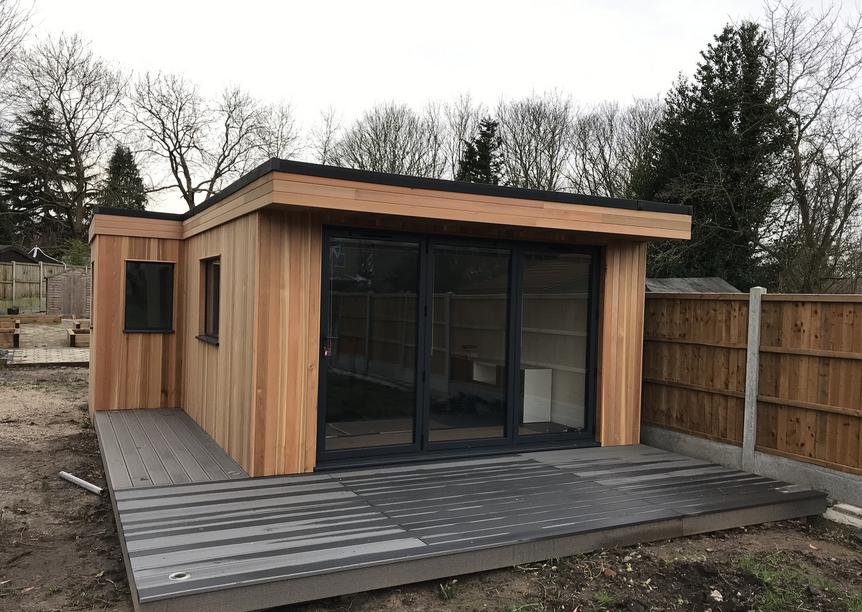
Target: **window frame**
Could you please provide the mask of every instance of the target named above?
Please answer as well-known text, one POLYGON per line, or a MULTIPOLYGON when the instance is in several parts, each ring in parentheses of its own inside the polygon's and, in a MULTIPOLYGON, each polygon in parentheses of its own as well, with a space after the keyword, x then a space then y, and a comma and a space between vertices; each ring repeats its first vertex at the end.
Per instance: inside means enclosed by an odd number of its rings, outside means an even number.
POLYGON ((200 259, 200 293, 199 334, 195 337, 201 341, 215 346, 219 345, 220 312, 221 292, 221 254, 200 259), (216 267, 218 279, 216 283, 212 282, 213 278, 209 272, 216 267), (215 329, 211 328, 211 318, 215 320, 215 329))
POLYGON ((168 260, 153 260, 132 258, 124 260, 123 273, 123 334, 170 334, 175 333, 174 325, 175 319, 175 305, 176 293, 175 289, 176 279, 176 262, 168 260), (169 266, 170 274, 170 282, 169 286, 170 298, 169 325, 164 328, 137 328, 128 326, 128 273, 130 264, 143 264, 164 265, 169 266))

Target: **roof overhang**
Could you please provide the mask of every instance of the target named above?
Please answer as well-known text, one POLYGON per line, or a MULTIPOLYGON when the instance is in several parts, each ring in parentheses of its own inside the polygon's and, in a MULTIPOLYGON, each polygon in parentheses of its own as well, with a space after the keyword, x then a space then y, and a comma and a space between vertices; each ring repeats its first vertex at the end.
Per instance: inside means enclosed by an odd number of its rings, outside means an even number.
POLYGON ((405 176, 274 159, 260 166, 189 212, 178 214, 98 208, 91 225, 90 238, 98 234, 127 235, 132 224, 146 236, 179 239, 189 237, 265 207, 273 206, 460 222, 547 229, 643 239, 691 238, 691 207, 681 205, 553 192, 405 176), (138 219, 133 223, 117 220, 117 216, 138 219))

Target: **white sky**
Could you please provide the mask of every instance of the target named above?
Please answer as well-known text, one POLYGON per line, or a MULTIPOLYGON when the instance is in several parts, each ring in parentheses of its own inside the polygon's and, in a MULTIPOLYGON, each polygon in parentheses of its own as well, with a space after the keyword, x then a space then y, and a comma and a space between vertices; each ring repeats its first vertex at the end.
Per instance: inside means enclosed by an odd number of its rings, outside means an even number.
MULTIPOLYGON (((208 96, 235 83, 266 102, 289 101, 306 131, 316 122, 320 110, 333 106, 346 121, 378 101, 394 100, 418 107, 430 100, 450 100, 467 91, 476 100, 492 106, 501 96, 511 98, 556 89, 585 104, 611 99, 622 101, 664 94, 679 73, 691 74, 703 48, 727 22, 762 16, 761 0, 527 1, 426 0, 422 2, 373 0, 292 2, 149 0, 134 2, 111 0, 36 0, 35 35, 77 32, 89 40, 95 53, 134 72, 157 70, 180 73, 197 82, 208 96)), ((178 198, 161 196, 157 209, 184 211, 178 198)))

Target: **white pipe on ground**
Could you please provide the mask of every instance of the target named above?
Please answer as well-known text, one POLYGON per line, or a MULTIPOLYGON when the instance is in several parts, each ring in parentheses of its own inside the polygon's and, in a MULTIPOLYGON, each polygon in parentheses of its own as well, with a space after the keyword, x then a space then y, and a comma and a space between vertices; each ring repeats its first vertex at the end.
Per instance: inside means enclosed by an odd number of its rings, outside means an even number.
POLYGON ((58 476, 89 491, 96 494, 101 494, 103 489, 89 482, 75 476, 64 471, 60 471, 58 476))

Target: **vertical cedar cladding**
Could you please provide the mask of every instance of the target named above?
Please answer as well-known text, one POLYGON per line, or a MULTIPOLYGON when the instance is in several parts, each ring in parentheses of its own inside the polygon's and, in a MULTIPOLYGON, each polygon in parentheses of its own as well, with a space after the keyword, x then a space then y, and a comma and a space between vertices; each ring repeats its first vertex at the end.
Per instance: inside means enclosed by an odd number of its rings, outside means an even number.
POLYGON ((259 216, 258 279, 258 300, 255 314, 256 330, 253 451, 250 464, 246 469, 254 476, 311 471, 315 466, 317 398, 319 354, 322 228, 314 213, 265 211, 259 216))
POLYGON ((597 439, 604 445, 638 444, 640 440, 640 416, 646 259, 646 242, 615 242, 608 244, 605 250, 601 319, 600 346, 598 424, 597 439))

